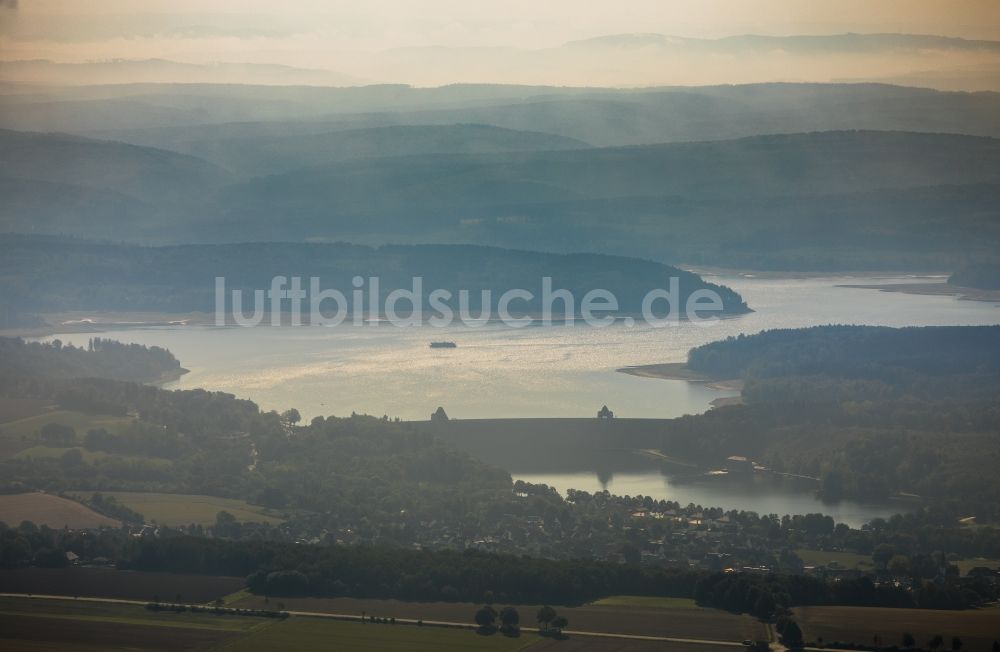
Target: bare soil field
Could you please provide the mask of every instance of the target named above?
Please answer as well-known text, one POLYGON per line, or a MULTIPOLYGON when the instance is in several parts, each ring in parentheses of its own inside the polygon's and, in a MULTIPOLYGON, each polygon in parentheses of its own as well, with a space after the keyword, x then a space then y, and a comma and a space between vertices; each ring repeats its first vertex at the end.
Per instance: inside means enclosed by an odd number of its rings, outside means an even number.
POLYGON ((805 565, 824 565, 834 562, 841 564, 844 568, 858 568, 871 570, 874 566, 870 555, 865 555, 849 552, 825 551, 800 548, 795 551, 802 560, 805 565))
POLYGON ((235 636, 234 632, 176 627, 152 627, 131 624, 18 615, 14 616, 0 614, 0 647, 7 651, 22 650, 124 650, 208 650, 235 636))
POLYGON ((0 495, 0 521, 14 527, 27 519, 38 525, 46 525, 54 529, 66 527, 72 529, 95 528, 101 526, 118 527, 121 523, 96 512, 78 502, 47 493, 33 492, 21 494, 0 495))
POLYGON ((959 568, 961 575, 964 576, 968 575, 970 570, 977 567, 985 567, 993 569, 997 569, 1000 568, 1000 560, 996 559, 976 558, 960 560, 954 562, 959 568))
POLYGON ((0 598, 0 650, 67 650, 75 652, 83 650, 206 650, 272 621, 262 618, 217 616, 213 614, 151 612, 140 606, 76 601, 20 598, 0 598))
POLYGON ((6 397, 0 397, 0 424, 22 419, 42 414, 52 406, 52 402, 44 400, 6 397))
POLYGON ((528 652, 725 652, 728 648, 718 646, 655 641, 649 641, 596 637, 571 636, 563 640, 543 638, 536 643, 527 648, 528 652))
POLYGON ((219 648, 228 652, 270 652, 274 650, 287 650, 297 652, 317 652, 323 650, 362 652, 383 652, 395 650, 410 652, 516 652, 530 646, 538 637, 509 638, 501 635, 482 636, 471 630, 419 627, 411 625, 366 624, 305 617, 294 617, 259 628, 219 648))
MULTIPOLYGON (((39 444, 39 431, 50 422, 73 427, 79 439, 90 429, 102 428, 114 433, 128 426, 132 420, 127 417, 102 415, 92 415, 69 410, 43 409, 36 406, 28 416, 0 423, 0 459, 10 457, 22 450, 39 444)), ((19 409, 26 410, 28 406, 23 406, 19 409)))
POLYGON ((883 645, 901 645, 903 633, 908 632, 913 635, 918 646, 925 647, 931 638, 939 634, 945 638, 945 647, 950 648, 952 636, 960 636, 965 652, 989 652, 994 640, 1000 640, 1000 606, 976 610, 954 611, 853 607, 798 607, 793 609, 807 642, 815 641, 820 636, 827 644, 837 641, 871 645, 876 634, 881 640, 883 645))
MULTIPOLYGON (((570 630, 700 639, 740 641, 747 639, 767 639, 764 625, 749 616, 732 614, 721 610, 685 606, 677 607, 653 607, 585 605, 580 607, 556 607, 557 611, 568 618, 570 630)), ((366 614, 378 617, 395 617, 472 623, 474 613, 481 605, 469 603, 426 603, 350 598, 293 598, 281 599, 273 598, 268 606, 272 608, 280 600, 288 610, 327 613, 366 614)), ((538 605, 518 606, 522 626, 532 627, 538 605)), ((250 596, 234 602, 231 606, 251 608, 265 608, 264 597, 250 596)))
MULTIPOLYGON (((170 526, 186 525, 195 523, 207 526, 215 523, 217 515, 220 511, 227 511, 242 522, 262 522, 276 524, 285 520, 276 513, 263 507, 253 506, 241 500, 200 495, 136 492, 124 492, 108 491, 102 493, 107 497, 113 497, 120 503, 140 513, 149 521, 155 521, 159 524, 170 526)), ((73 493, 88 497, 92 492, 79 491, 73 493)))
POLYGON ((304 652, 332 649, 379 652, 390 649, 409 650, 413 652, 517 652, 522 650, 576 652, 719 652, 719 645, 692 644, 571 635, 560 640, 541 637, 533 632, 524 632, 521 636, 481 635, 471 625, 467 628, 418 627, 413 625, 370 624, 297 616, 281 621, 254 617, 205 613, 151 612, 138 605, 79 601, 0 597, 0 649, 41 652, 87 652, 99 650, 132 650, 156 652, 163 650, 204 650, 252 652, 258 650, 294 650, 304 652))
POLYGON ((100 568, 72 567, 63 569, 26 568, 18 569, 0 569, 0 592, 126 599, 150 601, 157 596, 162 600, 173 601, 180 594, 182 601, 194 603, 208 602, 241 589, 245 583, 244 578, 130 571, 100 568))

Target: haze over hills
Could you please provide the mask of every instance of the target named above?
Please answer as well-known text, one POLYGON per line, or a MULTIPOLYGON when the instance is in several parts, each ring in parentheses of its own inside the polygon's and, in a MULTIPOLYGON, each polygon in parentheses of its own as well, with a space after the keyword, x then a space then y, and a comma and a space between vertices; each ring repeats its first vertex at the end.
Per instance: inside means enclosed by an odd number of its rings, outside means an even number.
POLYGON ((901 130, 1000 136, 1000 94, 943 92, 879 85, 768 84, 740 86, 651 88, 635 90, 481 85, 461 85, 430 89, 395 86, 344 88, 187 85, 139 85, 72 88, 40 94, 0 94, 0 127, 32 131, 62 131, 172 149, 219 140, 314 135, 341 129, 404 125, 482 124, 533 132, 544 132, 603 146, 733 138, 769 133, 789 133, 841 129, 901 130))
POLYGON ((993 256, 988 245, 998 228, 997 199, 1000 186, 1000 140, 956 135, 853 131, 761 136, 732 140, 591 149, 576 141, 480 126, 454 125, 333 132, 322 137, 295 136, 201 143, 204 154, 243 173, 237 177, 200 158, 152 148, 53 134, 0 133, 7 170, 17 161, 17 176, 4 179, 12 198, 2 206, 2 231, 74 235, 146 242, 228 242, 254 240, 346 240, 362 243, 474 243, 532 247, 557 252, 589 251, 641 256, 661 261, 799 268, 958 268, 958 261, 993 256), (291 171, 249 179, 254 171, 283 168, 291 171), (309 166, 330 146, 324 163, 309 166), (532 144, 550 149, 518 151, 532 144))
POLYGON ((832 51, 837 52, 920 50, 950 50, 1000 52, 1000 41, 978 40, 923 34, 880 33, 868 34, 848 33, 844 34, 776 36, 753 34, 739 35, 713 39, 683 37, 652 33, 634 33, 630 34, 615 34, 568 42, 563 47, 588 49, 597 48, 632 48, 701 49, 705 51, 737 51, 741 52, 779 49, 797 54, 832 51))
POLYGON ((242 176, 260 176, 312 166, 348 160, 412 155, 445 154, 483 154, 491 152, 578 149, 589 147, 587 143, 575 139, 538 132, 521 131, 478 124, 457 124, 453 125, 406 125, 352 129, 312 134, 198 139, 175 143, 174 149, 203 158, 242 176))
POLYGON ((176 201, 180 194, 198 195, 227 182, 230 178, 227 172, 202 160, 174 152, 110 141, 102 141, 61 134, 41 134, 2 130, 0 134, 0 163, 6 176, 114 191, 140 199, 176 201))
POLYGON ((274 64, 227 63, 196 64, 160 59, 117 59, 109 61, 93 61, 82 63, 66 63, 40 59, 0 61, 0 78, 15 82, 28 80, 33 84, 77 85, 83 80, 88 84, 152 83, 206 83, 294 85, 350 86, 372 82, 326 69, 310 69, 274 64))
POLYGON ((1000 2, 996 0, 653 0, 611 1, 303 0, 0 0, 0 588, 0 639, 19 649, 264 649, 451 650, 704 649, 1000 652, 1000 353, 1000 2))
MULTIPOLYGON (((542 242, 556 251, 591 250, 635 254, 662 260, 726 263, 754 251, 757 265, 792 264, 790 257, 836 258, 842 251, 900 249, 903 241, 909 243, 911 264, 923 254, 947 247, 950 256, 971 255, 983 250, 978 238, 997 229, 996 185, 1000 180, 1000 141, 969 137, 868 132, 826 133, 757 137, 732 141, 533 153, 407 157, 329 165, 261 179, 227 189, 222 195, 228 219, 250 233, 273 215, 284 215, 291 232, 303 238, 342 237, 367 242, 388 232, 407 241, 542 242)), ((900 263, 883 254, 881 264, 891 267, 900 263)), ((850 254, 843 260, 868 266, 850 254)))
POLYGON ((784 35, 738 34, 721 38, 695 38, 654 33, 619 33, 572 41, 559 45, 533 48, 494 44, 470 47, 431 45, 387 48, 375 51, 341 51, 327 59, 332 70, 312 64, 307 68, 277 64, 215 63, 192 64, 156 58, 69 63, 44 60, 17 60, 0 63, 0 77, 8 81, 67 85, 148 82, 215 82, 288 85, 299 84, 350 86, 377 81, 433 86, 471 81, 508 84, 606 85, 623 87, 668 84, 721 84, 790 81, 828 82, 845 78, 883 79, 910 76, 914 85, 963 90, 999 90, 994 74, 976 74, 974 67, 1000 68, 1000 42, 924 34, 886 33, 859 33, 784 35))
MULTIPOLYGON (((950 271, 994 257, 989 242, 998 230, 997 141, 1000 136, 1000 93, 948 92, 873 84, 771 84, 630 89, 475 84, 425 88, 394 85, 335 87, 141 83, 120 85, 6 88, 0 96, 0 125, 21 130, 2 132, 0 231, 81 236, 154 244, 283 240, 350 241, 363 244, 420 243, 486 244, 567 253, 585 251, 644 257, 663 262, 792 269, 929 269, 950 271)), ((660 36, 578 43, 579 48, 674 48, 660 36)), ((991 50, 992 44, 945 39, 938 45, 960 50, 991 50)), ((900 46, 899 38, 859 39, 874 51, 900 46)), ((840 40, 807 39, 794 47, 839 47, 840 40)), ((753 39, 736 39, 726 47, 765 47, 753 39)))
POLYGON ((825 132, 809 134, 762 136, 734 140, 544 152, 432 155, 334 163, 260 179, 229 189, 229 198, 245 198, 262 212, 291 203, 303 207, 303 198, 314 196, 324 211, 335 213, 355 210, 362 214, 377 213, 399 196, 411 216, 420 209, 411 200, 424 200, 444 218, 449 206, 458 207, 507 204, 514 198, 521 202, 656 196, 681 196, 706 199, 825 195, 947 184, 1000 182, 1000 143, 997 139, 891 132, 825 132), (505 186, 519 191, 500 192, 505 186))

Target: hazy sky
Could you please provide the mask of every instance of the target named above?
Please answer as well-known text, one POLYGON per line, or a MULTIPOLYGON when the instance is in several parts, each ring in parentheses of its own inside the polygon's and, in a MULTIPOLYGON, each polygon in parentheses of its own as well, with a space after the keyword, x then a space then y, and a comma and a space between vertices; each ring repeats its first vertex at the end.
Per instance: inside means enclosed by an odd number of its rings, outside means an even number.
POLYGON ((827 81, 833 79, 899 75, 916 71, 973 70, 974 79, 959 88, 994 88, 1000 81, 997 54, 965 53, 883 52, 875 56, 841 51, 836 57, 788 57, 780 51, 744 56, 649 56, 639 51, 612 62, 599 53, 588 59, 563 54, 512 55, 503 51, 454 54, 399 52, 395 49, 428 46, 463 47, 475 46, 514 47, 544 52, 570 41, 611 34, 656 33, 685 37, 716 38, 743 34, 794 35, 886 32, 928 34, 1000 41, 1000 0, 503 0, 157 0, 0 0, 0 61, 46 59, 69 63, 131 59, 163 59, 200 64, 217 62, 272 63, 342 72, 356 80, 395 81, 429 85, 459 81, 627 85, 670 83, 735 83, 751 81, 827 81), (990 79, 983 82, 985 66, 990 66, 990 79))
POLYGON ((656 32, 680 36, 715 37, 746 33, 778 35, 853 32, 895 32, 928 33, 984 39, 1000 39, 1000 0, 629 0, 505 0, 499 3, 476 0, 117 0, 0 0, 0 59, 47 58, 64 61, 122 58, 171 57, 193 62, 213 60, 246 61, 279 61, 296 65, 317 64, 315 57, 339 51, 371 51, 410 46, 515 46, 536 48, 556 46, 566 41, 613 33, 656 32))

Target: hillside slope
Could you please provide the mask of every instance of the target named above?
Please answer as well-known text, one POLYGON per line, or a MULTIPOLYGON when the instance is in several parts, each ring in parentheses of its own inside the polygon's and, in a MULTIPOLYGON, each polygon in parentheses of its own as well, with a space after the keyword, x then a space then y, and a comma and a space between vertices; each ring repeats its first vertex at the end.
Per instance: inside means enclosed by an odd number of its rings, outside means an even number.
POLYGON ((174 149, 205 159, 245 177, 278 173, 327 163, 372 158, 450 153, 469 154, 515 151, 571 150, 589 147, 587 143, 575 139, 536 132, 513 130, 486 125, 457 124, 418 126, 408 125, 341 130, 323 133, 294 135, 260 134, 237 137, 181 141, 173 145, 174 149))
POLYGON ((174 200, 181 197, 196 198, 229 181, 229 175, 218 167, 196 158, 170 151, 56 133, 40 133, 0 130, 0 166, 9 177, 109 190, 144 200, 174 200))

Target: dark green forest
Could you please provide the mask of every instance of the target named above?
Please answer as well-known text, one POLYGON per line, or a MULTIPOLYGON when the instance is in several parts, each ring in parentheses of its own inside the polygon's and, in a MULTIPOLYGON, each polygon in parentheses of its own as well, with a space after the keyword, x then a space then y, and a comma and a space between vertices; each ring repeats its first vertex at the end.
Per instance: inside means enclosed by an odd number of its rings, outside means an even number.
MULTIPOLYGON (((76 310, 136 310, 172 312, 215 311, 215 277, 225 277, 227 291, 242 290, 244 297, 252 297, 254 290, 270 288, 274 276, 301 277, 303 289, 308 290, 311 276, 320 278, 320 289, 337 288, 350 298, 355 275, 365 279, 366 302, 372 277, 378 277, 380 306, 392 289, 411 289, 414 277, 422 277, 425 315, 432 316, 427 296, 436 288, 452 292, 447 302, 457 313, 460 290, 467 290, 473 317, 483 304, 482 291, 490 291, 489 306, 495 310, 501 295, 512 288, 532 291, 534 300, 511 303, 512 311, 540 312, 542 308, 542 278, 551 276, 553 289, 568 289, 573 293, 577 315, 584 296, 593 289, 607 289, 615 295, 620 313, 640 313, 643 299, 651 289, 669 289, 670 278, 677 277, 682 303, 695 289, 713 289, 722 299, 725 314, 741 314, 749 311, 741 296, 726 287, 706 282, 696 274, 649 260, 592 254, 561 255, 475 246, 445 245, 384 246, 376 248, 344 243, 317 244, 263 243, 145 247, 46 237, 0 236, 0 274, 6 279, 0 291, 0 304, 22 313, 76 310)), ((556 300, 552 313, 562 315, 565 304, 556 300)), ((398 309, 405 315, 410 304, 403 302, 398 309)), ((305 301, 303 314, 310 309, 305 301)))
POLYGON ((0 337, 0 375, 5 381, 20 378, 32 377, 64 379, 81 378, 102 378, 125 381, 148 382, 169 379, 184 372, 178 360, 166 349, 154 346, 150 347, 134 344, 124 344, 114 340, 98 337, 91 338, 86 348, 78 347, 55 340, 51 343, 27 342, 19 338, 0 337))
POLYGON ((988 137, 896 131, 832 131, 750 136, 733 140, 673 143, 654 138, 638 145, 592 148, 557 136, 449 123, 448 125, 296 135, 277 136, 265 125, 256 139, 245 134, 234 143, 207 138, 185 146, 221 164, 176 151, 68 135, 0 131, 0 161, 18 168, 18 178, 0 177, 5 200, 0 210, 0 232, 102 237, 138 243, 307 242, 343 240, 364 244, 417 243, 477 244, 560 252, 594 252, 641 257, 662 262, 768 269, 821 270, 955 270, 973 263, 996 262, 992 243, 997 237, 998 140, 988 137), (224 168, 236 160, 261 175, 253 177, 224 168))
POLYGON ((713 410, 706 414, 674 420, 665 434, 664 450, 718 461, 719 453, 748 455, 777 470, 819 477, 823 496, 868 499, 908 492, 949 505, 955 516, 978 516, 990 521, 999 518, 1000 490, 992 471, 1000 461, 1000 406, 995 399, 1000 391, 1000 327, 932 327, 899 329, 855 326, 831 326, 806 329, 766 331, 757 335, 731 338, 691 350, 688 367, 717 377, 744 378, 743 405, 713 410))
MULTIPOLYGON (((27 523, 12 528, 0 522, 0 568, 14 564, 23 554, 34 555, 36 566, 65 567, 64 548, 110 555, 122 569, 245 576, 249 591, 272 597, 297 596, 373 598, 430 601, 578 605, 610 595, 630 595, 693 598, 701 605, 768 618, 795 605, 842 605, 940 609, 958 609, 980 606, 997 597, 995 587, 985 580, 970 580, 957 587, 928 582, 912 593, 891 585, 875 586, 869 578, 851 579, 832 583, 799 574, 714 573, 702 570, 655 567, 582 560, 552 560, 477 552, 473 550, 428 552, 381 546, 307 546, 275 541, 196 537, 165 529, 160 537, 135 540, 113 530, 105 530, 88 539, 27 523)), ((939 563, 929 556, 924 560, 933 575, 939 563)))
POLYGON ((949 277, 949 283, 957 286, 992 290, 1000 289, 1000 264, 995 264, 984 263, 964 266, 949 277))

